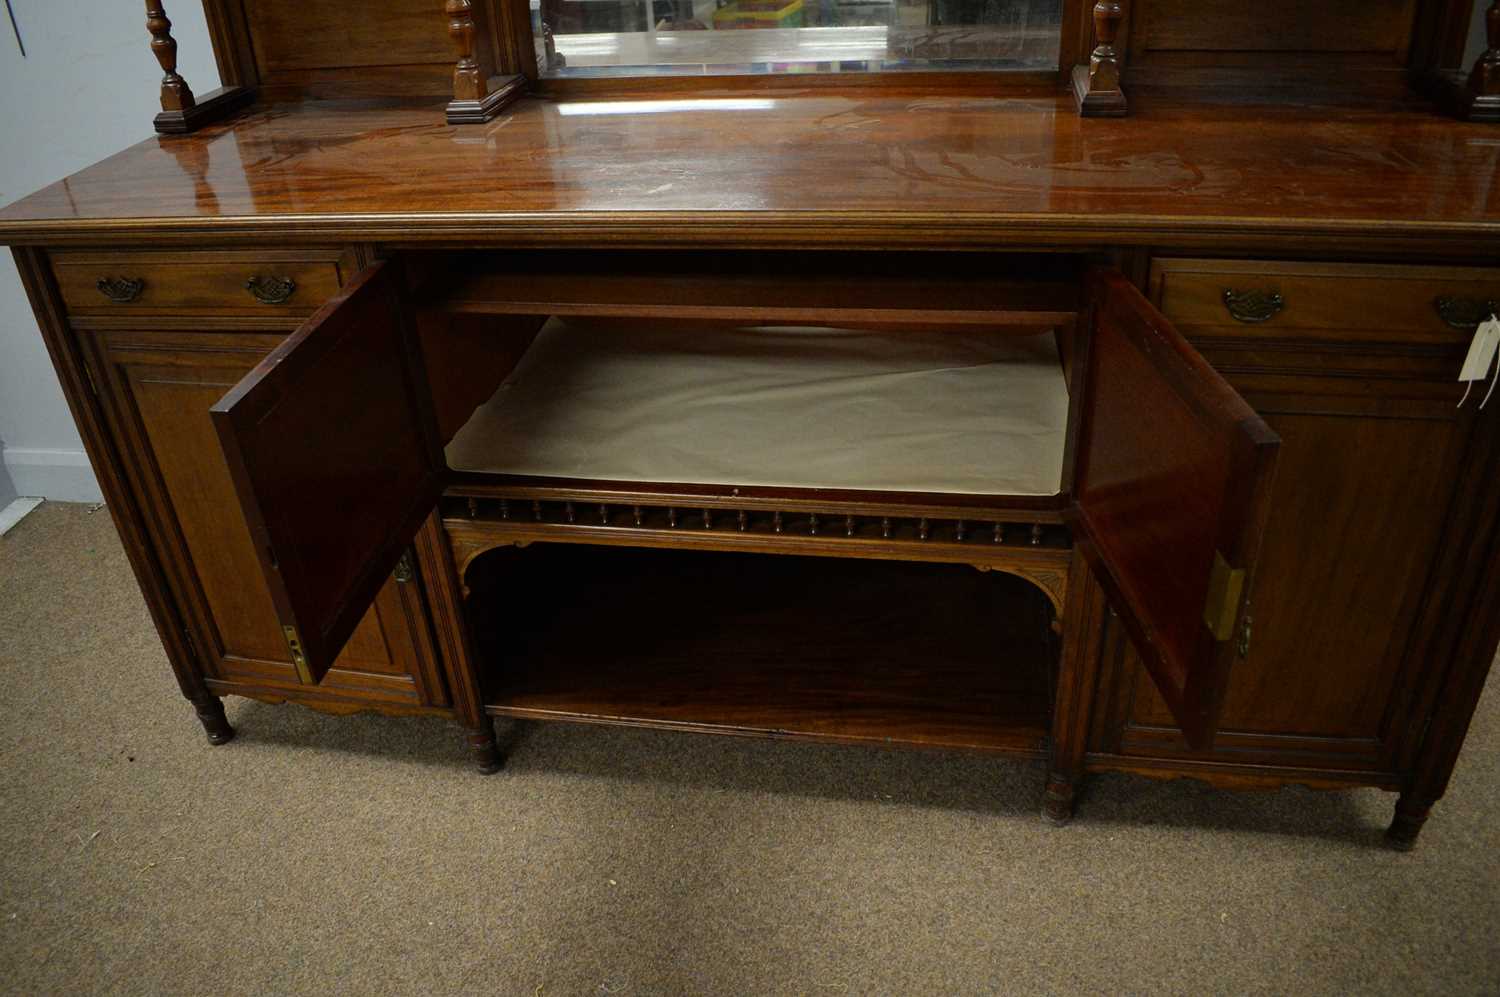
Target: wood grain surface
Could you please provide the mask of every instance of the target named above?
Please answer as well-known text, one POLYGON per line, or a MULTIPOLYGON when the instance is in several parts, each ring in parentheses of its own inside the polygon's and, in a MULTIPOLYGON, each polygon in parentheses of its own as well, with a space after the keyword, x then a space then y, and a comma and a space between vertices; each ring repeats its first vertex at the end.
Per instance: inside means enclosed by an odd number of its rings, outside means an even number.
POLYGON ((1129 120, 1078 119, 1069 98, 782 96, 733 101, 701 94, 690 104, 520 101, 485 126, 447 126, 439 102, 328 101, 269 106, 190 136, 152 138, 0 212, 0 238, 8 242, 219 240, 350 238, 393 242, 462 241, 468 244, 622 244, 814 247, 986 246, 1253 245, 1364 252, 1415 245, 1443 255, 1500 256, 1500 199, 1495 192, 1500 149, 1490 128, 1438 118, 1426 105, 1194 104, 1136 97, 1129 120))

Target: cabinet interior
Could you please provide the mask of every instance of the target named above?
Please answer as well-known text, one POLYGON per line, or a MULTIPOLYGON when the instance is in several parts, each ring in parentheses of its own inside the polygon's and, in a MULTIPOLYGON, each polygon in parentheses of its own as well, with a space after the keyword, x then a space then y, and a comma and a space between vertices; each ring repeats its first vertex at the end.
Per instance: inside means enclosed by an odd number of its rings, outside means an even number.
POLYGON ((445 380, 456 367, 466 370, 471 389, 438 418, 449 469, 462 480, 566 485, 586 481, 822 491, 863 492, 885 496, 942 496, 983 506, 1058 497, 1064 489, 1064 458, 1070 403, 1066 366, 1076 306, 1071 261, 1022 259, 998 263, 954 255, 799 259, 773 264, 748 256, 707 262, 683 256, 632 266, 630 258, 570 254, 554 260, 492 258, 468 261, 468 272, 429 296, 420 328, 428 361, 445 380))
POLYGON ((830 740, 941 745, 1030 755, 1042 750, 1049 727, 1057 657, 1056 597, 1025 578, 988 569, 1007 542, 1062 577, 1070 542, 1059 520, 1070 399, 1064 362, 1073 319, 1069 261, 932 256, 828 257, 774 264, 748 257, 713 262, 570 256, 550 267, 533 260, 470 260, 470 271, 428 298, 427 350, 445 370, 458 366, 442 344, 481 344, 472 361, 499 385, 459 424, 457 411, 442 416, 447 465, 458 483, 443 504, 459 548, 479 552, 460 567, 490 712, 503 715, 693 727, 830 740), (1031 506, 1037 523, 1009 523, 1005 510, 1031 506))
POLYGON ((941 746, 1026 755, 1041 754, 1049 730, 1058 651, 1047 598, 1020 578, 961 565, 756 554, 539 543, 493 550, 475 559, 468 573, 467 615, 473 629, 488 711, 494 715, 654 726, 846 742, 941 746))

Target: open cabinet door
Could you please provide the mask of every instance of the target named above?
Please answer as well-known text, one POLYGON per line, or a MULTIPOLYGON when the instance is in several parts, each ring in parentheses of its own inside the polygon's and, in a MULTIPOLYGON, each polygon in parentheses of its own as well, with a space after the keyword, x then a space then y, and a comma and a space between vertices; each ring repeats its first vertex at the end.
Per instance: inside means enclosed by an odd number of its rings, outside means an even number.
POLYGON ((1147 300, 1114 269, 1097 268, 1087 276, 1089 334, 1082 337, 1081 402, 1075 433, 1072 520, 1080 547, 1192 748, 1210 746, 1233 659, 1248 652, 1247 599, 1267 513, 1280 439, 1147 300))
POLYGON ((364 270, 210 409, 300 680, 310 685, 322 680, 439 496, 446 468, 432 413, 430 396, 399 265, 380 262, 364 270))

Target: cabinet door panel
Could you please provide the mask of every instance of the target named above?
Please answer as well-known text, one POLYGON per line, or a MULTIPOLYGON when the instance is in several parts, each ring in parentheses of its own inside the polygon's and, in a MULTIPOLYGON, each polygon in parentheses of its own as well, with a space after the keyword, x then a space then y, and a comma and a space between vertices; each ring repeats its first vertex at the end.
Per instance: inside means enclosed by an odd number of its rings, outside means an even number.
MULTIPOLYGON (((280 336, 248 334, 108 332, 96 334, 94 357, 115 427, 153 521, 150 532, 163 539, 163 559, 185 608, 194 618, 196 637, 211 677, 262 687, 292 686, 298 683, 269 593, 261 580, 259 563, 209 416, 209 408, 282 340, 280 336)), ((425 611, 415 583, 386 582, 373 609, 364 616, 326 684, 326 690, 344 696, 434 705, 447 701, 426 632, 425 611)))
POLYGON ((1075 456, 1072 517, 1081 550, 1140 651, 1143 662, 1189 742, 1201 747, 1211 742, 1231 663, 1236 655, 1247 580, 1253 578, 1280 441, 1246 403, 1118 272, 1102 268, 1089 272, 1089 329, 1075 382, 1082 391, 1071 442, 1075 456))
POLYGON ((1423 727, 1422 705, 1437 677, 1423 654, 1427 592, 1433 589, 1448 549, 1462 550, 1468 525, 1452 521, 1459 485, 1475 441, 1475 404, 1458 410, 1455 378, 1467 342, 1460 336, 1437 338, 1419 329, 1402 338, 1383 327, 1367 335, 1358 327, 1365 313, 1353 309, 1345 313, 1346 328, 1272 334, 1251 327, 1237 340, 1215 332, 1194 342, 1284 440, 1256 584, 1250 594, 1253 639, 1249 656, 1231 675, 1214 752, 1193 752, 1185 743, 1169 710, 1147 681, 1133 649, 1121 641, 1116 679, 1104 681, 1094 750, 1137 757, 1182 758, 1324 771, 1362 770, 1376 779, 1395 779, 1423 727))
MULTIPOLYGON (((1389 399, 1383 401, 1317 396, 1338 389, 1326 380, 1307 379, 1305 396, 1247 394, 1285 442, 1257 582, 1250 593, 1255 637, 1248 660, 1231 676, 1220 726, 1243 749, 1321 753, 1376 768, 1391 765, 1407 724, 1413 687, 1427 677, 1408 653, 1422 594, 1435 563, 1448 507, 1471 434, 1471 422, 1448 402, 1389 399)), ((1135 675, 1123 712, 1120 748, 1182 750, 1170 713, 1141 675, 1135 675)))
POLYGON ((438 498, 446 470, 414 322, 407 304, 404 278, 398 263, 375 263, 367 268, 230 390, 210 410, 252 543, 301 681, 312 686, 323 679, 438 498))

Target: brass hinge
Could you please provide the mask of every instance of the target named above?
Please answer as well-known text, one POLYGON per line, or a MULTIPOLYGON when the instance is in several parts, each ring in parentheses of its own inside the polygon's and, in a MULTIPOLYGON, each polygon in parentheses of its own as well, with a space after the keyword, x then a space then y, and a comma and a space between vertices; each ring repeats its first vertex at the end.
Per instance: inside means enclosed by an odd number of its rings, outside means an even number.
POLYGON ((1216 551, 1210 576, 1203 618, 1216 641, 1227 641, 1233 636, 1236 618, 1245 580, 1245 570, 1231 568, 1221 552, 1216 551))
POLYGON ((393 577, 399 583, 409 583, 413 578, 415 574, 410 551, 402 554, 396 565, 393 577))
POLYGON ((283 625, 282 630, 288 646, 292 661, 298 673, 300 681, 305 684, 315 684, 307 663, 299 635, 295 627, 288 625, 283 625))

